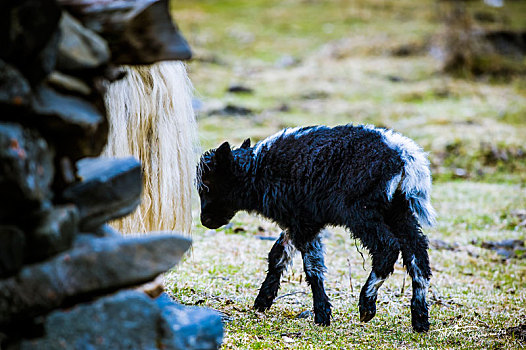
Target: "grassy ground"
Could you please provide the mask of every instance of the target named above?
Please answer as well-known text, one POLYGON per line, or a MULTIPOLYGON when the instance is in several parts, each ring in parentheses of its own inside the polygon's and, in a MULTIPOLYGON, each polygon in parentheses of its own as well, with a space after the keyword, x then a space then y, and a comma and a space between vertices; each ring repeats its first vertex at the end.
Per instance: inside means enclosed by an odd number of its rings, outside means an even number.
MULTIPOLYGON (((329 228, 324 240, 327 247, 327 289, 333 305, 334 318, 330 327, 322 328, 313 325, 312 317, 296 318, 300 313, 312 308, 310 288, 305 283, 299 258, 287 273, 275 305, 265 314, 254 312, 251 307, 266 270, 266 256, 273 242, 258 236, 277 237, 280 229, 261 218, 239 213, 228 228, 210 232, 195 222, 193 253, 166 277, 168 289, 180 302, 212 307, 225 315, 225 349, 326 348, 520 348, 526 345, 506 334, 506 328, 526 322, 526 259, 502 259, 495 252, 481 248, 482 241, 511 238, 526 240, 526 228, 518 211, 526 209, 526 78, 518 76, 506 80, 483 77, 476 80, 464 80, 441 74, 439 62, 429 55, 440 27, 439 14, 445 10, 432 1, 387 0, 351 1, 274 0, 230 1, 180 0, 172 4, 175 16, 197 54, 196 60, 189 65, 190 73, 202 104, 199 124, 203 148, 215 147, 225 139, 238 144, 248 136, 255 142, 284 127, 311 124, 371 123, 393 128, 415 139, 430 153, 435 181, 433 202, 440 215, 438 226, 427 233, 431 239, 443 241, 455 249, 430 249, 430 257, 434 274, 429 294, 431 331, 423 335, 411 332, 409 304, 411 295, 410 280, 404 280, 404 268, 398 262, 394 275, 380 288, 377 317, 365 325, 358 321, 357 297, 371 265, 365 251, 363 260, 349 234, 340 228, 329 228), (208 112, 229 104, 249 108, 253 111, 246 116, 220 115, 208 112), (242 84, 255 90, 252 94, 230 94, 225 89, 232 83, 242 84)), ((520 9, 508 8, 494 15, 506 17, 508 25, 524 28, 520 9)))

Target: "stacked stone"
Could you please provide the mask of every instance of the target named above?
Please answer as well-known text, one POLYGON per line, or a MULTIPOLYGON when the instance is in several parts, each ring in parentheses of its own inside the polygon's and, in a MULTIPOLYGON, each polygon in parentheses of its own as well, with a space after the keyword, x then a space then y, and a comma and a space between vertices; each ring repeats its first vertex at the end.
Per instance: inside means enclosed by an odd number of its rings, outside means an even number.
POLYGON ((118 64, 145 64, 167 59, 186 59, 191 55, 188 46, 170 19, 167 0, 108 1, 100 0, 6 0, 0 6, 0 209, 0 348, 13 349, 120 349, 213 349, 219 347, 222 335, 221 319, 216 313, 202 308, 189 308, 174 303, 166 294, 153 298, 134 288, 152 280, 175 265, 190 246, 190 239, 167 233, 126 239, 106 225, 108 221, 129 214, 140 202, 142 179, 140 164, 134 158, 119 159, 85 158, 99 156, 108 138, 108 123, 103 101, 104 86, 122 76, 118 64))

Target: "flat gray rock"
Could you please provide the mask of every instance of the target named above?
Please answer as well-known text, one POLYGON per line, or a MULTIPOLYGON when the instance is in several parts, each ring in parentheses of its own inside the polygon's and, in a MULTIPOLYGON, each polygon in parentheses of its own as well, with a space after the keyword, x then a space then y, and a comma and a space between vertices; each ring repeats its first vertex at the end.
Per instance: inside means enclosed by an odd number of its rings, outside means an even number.
POLYGON ((21 349, 29 350, 34 349, 160 349, 170 350, 218 349, 221 343, 222 335, 222 324, 218 314, 208 309, 183 307, 170 300, 156 301, 139 292, 133 291, 123 291, 114 295, 105 297, 91 303, 77 305, 73 308, 66 311, 54 311, 44 320, 44 338, 22 341, 21 349), (175 316, 175 309, 179 310, 175 316))
POLYGON ((51 195, 50 186, 54 175, 53 154, 44 139, 35 132, 27 130, 16 124, 0 122, 0 191, 3 199, 0 203, 0 223, 13 222, 26 218, 31 211, 38 210, 48 206, 51 195))
POLYGON ((85 234, 72 249, 64 252, 44 262, 26 266, 16 275, 0 281, 0 326, 46 313, 57 307, 120 288, 138 285, 154 279, 158 275, 166 271, 179 262, 184 253, 191 246, 191 239, 170 234, 135 238, 98 238, 92 235, 90 240, 85 234))
POLYGON ((42 84, 35 88, 31 104, 32 112, 19 121, 33 125, 39 129, 46 138, 52 140, 57 147, 57 155, 67 156, 75 160, 86 157, 99 155, 107 141, 108 124, 104 112, 95 107, 93 102, 74 96, 60 93, 49 86, 42 84))
POLYGON ((77 162, 78 172, 81 182, 73 185, 65 190, 63 194, 64 200, 73 203, 79 208, 81 229, 85 232, 94 231, 106 222, 130 214, 140 203, 142 188, 142 175, 140 163, 133 157, 126 158, 88 158, 77 162))
POLYGON ((107 43, 103 39, 90 29, 84 27, 74 18, 66 12, 63 12, 60 22, 61 38, 59 42, 58 48, 57 69, 64 71, 91 69, 96 68, 105 64, 109 61, 110 53, 107 43))
POLYGON ((0 226, 0 278, 6 276, 13 274, 21 268, 24 260, 25 240, 24 234, 21 230, 14 226, 0 226))
POLYGON ((2 26, 0 33, 0 58, 16 66, 28 80, 35 83, 44 78, 51 70, 55 63, 56 53, 56 45, 58 41, 58 25, 62 10, 55 0, 26 0, 22 1, 1 1, 0 22, 2 26))
POLYGON ((46 83, 50 86, 57 89, 58 91, 78 95, 89 96, 93 91, 92 89, 86 82, 79 78, 56 71, 54 71, 46 78, 46 83))
POLYGON ((30 86, 28 81, 26 80, 18 69, 0 59, 0 105, 7 105, 14 109, 20 107, 29 105, 30 97, 30 86))
POLYGON ((168 328, 164 329, 167 348, 172 349, 218 349, 222 342, 223 330, 221 316, 219 313, 202 307, 196 307, 184 306, 173 302, 167 294, 163 293, 156 300, 162 311, 163 320, 167 321, 161 325, 168 328))
POLYGON ((68 249, 72 246, 73 240, 78 231, 79 214, 77 209, 73 204, 55 207, 41 214, 36 225, 28 234, 28 239, 26 253, 26 261, 38 261, 68 249))

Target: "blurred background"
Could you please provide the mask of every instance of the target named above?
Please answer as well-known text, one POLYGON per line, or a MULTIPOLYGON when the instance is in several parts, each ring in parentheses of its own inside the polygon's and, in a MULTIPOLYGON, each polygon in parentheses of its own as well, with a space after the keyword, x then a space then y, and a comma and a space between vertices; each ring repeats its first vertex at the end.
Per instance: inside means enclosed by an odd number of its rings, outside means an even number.
POLYGON ((284 127, 315 124, 369 123, 392 128, 413 138, 430 152, 435 180, 463 178, 478 180, 523 182, 526 178, 526 152, 524 140, 526 133, 526 1, 508 0, 437 1, 345 0, 235 0, 223 1, 180 0, 172 2, 173 14, 194 51, 194 60, 189 63, 190 76, 198 93, 194 105, 198 111, 202 148, 216 147, 222 140, 239 141, 249 136, 255 142, 284 127))

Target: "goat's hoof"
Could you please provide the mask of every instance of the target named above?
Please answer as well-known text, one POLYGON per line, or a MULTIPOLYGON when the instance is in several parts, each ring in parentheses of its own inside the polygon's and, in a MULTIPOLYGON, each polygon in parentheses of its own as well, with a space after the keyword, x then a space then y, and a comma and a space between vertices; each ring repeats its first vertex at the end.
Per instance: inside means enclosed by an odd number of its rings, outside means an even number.
POLYGON ((430 325, 428 321, 420 323, 413 323, 412 325, 413 329, 415 332, 424 333, 429 331, 430 325))
POLYGON ((376 313, 363 312, 365 313, 360 313, 360 321, 365 323, 369 321, 373 318, 374 318, 375 314, 376 313))
POLYGON ((270 306, 256 306, 255 304, 254 309, 259 312, 264 312, 268 310, 269 308, 270 310, 270 306))
POLYGON ((315 324, 322 326, 330 326, 330 318, 326 318, 328 319, 320 319, 316 320, 315 318, 315 324))
POLYGON ((411 308, 411 315, 412 327, 415 332, 427 332, 430 326, 429 321, 429 315, 427 306, 425 302, 412 301, 411 308))
POLYGON ((365 323, 366 322, 370 321, 375 316, 376 312, 376 307, 374 303, 368 307, 364 307, 360 305, 359 310, 360 308, 360 321, 365 323))
POLYGON ((265 298, 263 298, 257 297, 254 304, 254 309, 260 312, 264 312, 270 308, 272 304, 272 301, 265 300, 265 298))
POLYGON ((412 312, 412 327, 415 332, 419 332, 420 333, 429 331, 430 326, 428 318, 428 313, 426 312, 419 315, 414 315, 412 312))
POLYGON ((323 326, 330 326, 331 312, 330 308, 322 311, 315 311, 315 315, 314 320, 315 324, 323 326))

